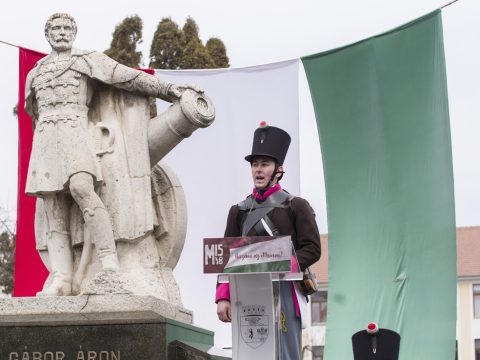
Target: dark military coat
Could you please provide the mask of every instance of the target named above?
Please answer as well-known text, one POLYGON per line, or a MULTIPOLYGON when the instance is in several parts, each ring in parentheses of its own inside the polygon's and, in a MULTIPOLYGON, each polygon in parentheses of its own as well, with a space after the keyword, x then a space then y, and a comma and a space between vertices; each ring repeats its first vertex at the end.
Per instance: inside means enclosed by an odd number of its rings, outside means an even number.
MULTIPOLYGON (((310 205, 305 199, 298 197, 294 197, 290 200, 290 206, 272 209, 267 215, 270 220, 276 227, 280 235, 290 235, 295 249, 300 268, 303 270, 307 267, 312 265, 320 258, 321 252, 320 237, 313 210, 310 205)), ((225 233, 225 237, 236 237, 242 235, 242 227, 249 210, 240 210, 238 204, 231 207, 228 217, 225 233)), ((253 227, 247 234, 249 236, 258 236, 253 227)), ((254 202, 254 206, 260 202, 251 196, 249 196, 254 202)))

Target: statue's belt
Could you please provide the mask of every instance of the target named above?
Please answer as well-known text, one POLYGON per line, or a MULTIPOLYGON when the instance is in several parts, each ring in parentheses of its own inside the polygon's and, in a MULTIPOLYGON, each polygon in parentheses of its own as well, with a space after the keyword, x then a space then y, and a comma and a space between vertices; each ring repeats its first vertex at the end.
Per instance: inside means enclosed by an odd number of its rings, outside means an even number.
POLYGON ((75 126, 77 120, 80 116, 76 114, 55 114, 57 115, 53 115, 41 116, 39 120, 38 125, 41 125, 47 123, 51 123, 55 124, 59 122, 67 123, 68 121, 73 122, 71 126, 75 126))
POLYGON ((86 105, 82 105, 69 103, 67 104, 63 104, 59 106, 43 109, 39 114, 39 120, 48 117, 52 117, 70 116, 74 114, 76 116, 80 115, 81 116, 87 116, 89 109, 86 105))

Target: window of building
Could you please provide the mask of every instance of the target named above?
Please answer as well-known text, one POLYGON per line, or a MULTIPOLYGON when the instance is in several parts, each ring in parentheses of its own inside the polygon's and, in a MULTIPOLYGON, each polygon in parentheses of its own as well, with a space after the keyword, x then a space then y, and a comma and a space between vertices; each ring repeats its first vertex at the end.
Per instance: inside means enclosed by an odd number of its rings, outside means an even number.
POLYGON ((480 339, 475 339, 475 360, 480 360, 480 339))
POLYGON ((474 314, 474 318, 478 319, 479 317, 480 319, 480 284, 474 284, 473 287, 473 296, 474 314))
POLYGON ((324 359, 323 354, 324 356, 324 347, 322 346, 313 346, 312 349, 312 360, 322 360, 324 359))
POLYGON ((327 302, 328 296, 327 291, 319 291, 311 295, 311 307, 312 321, 312 325, 319 324, 324 324, 327 319, 327 302))

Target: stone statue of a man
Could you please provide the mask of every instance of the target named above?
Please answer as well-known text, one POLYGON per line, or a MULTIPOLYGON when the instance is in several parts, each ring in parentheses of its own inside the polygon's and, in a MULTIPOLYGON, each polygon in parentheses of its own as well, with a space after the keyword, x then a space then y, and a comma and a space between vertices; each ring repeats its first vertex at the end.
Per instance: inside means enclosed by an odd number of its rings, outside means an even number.
POLYGON ((45 26, 45 35, 52 48, 51 54, 40 60, 28 75, 26 86, 26 110, 34 122, 34 137, 26 187, 26 193, 36 196, 43 201, 43 213, 41 226, 44 230, 49 257, 52 278, 49 285, 39 295, 71 295, 75 263, 71 244, 81 242, 88 236, 94 244, 98 259, 104 271, 119 271, 119 266, 116 245, 116 241, 136 240, 152 233, 154 220, 151 215, 150 168, 151 148, 145 111, 138 116, 135 99, 126 98, 125 92, 141 96, 146 99, 156 97, 170 102, 179 100, 186 91, 202 94, 189 86, 179 86, 165 82, 156 77, 120 64, 103 54, 95 51, 82 51, 71 47, 78 30, 75 21, 70 15, 58 13, 50 17, 45 26), (112 114, 120 113, 129 120, 111 120, 112 114), (113 203, 130 193, 130 198, 125 198, 123 205, 113 203), (125 182, 124 177, 130 179, 127 186, 119 185, 125 182), (136 211, 134 206, 143 207, 148 210, 136 211), (125 231, 129 221, 136 223, 125 231), (110 89, 122 89, 113 95, 110 89))

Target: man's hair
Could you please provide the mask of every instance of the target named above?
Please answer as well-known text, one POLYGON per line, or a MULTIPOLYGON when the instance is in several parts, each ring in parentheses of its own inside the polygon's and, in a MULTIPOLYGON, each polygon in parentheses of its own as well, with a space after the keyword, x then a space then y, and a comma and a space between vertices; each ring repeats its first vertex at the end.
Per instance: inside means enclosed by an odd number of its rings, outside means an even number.
POLYGON ((77 25, 73 17, 70 15, 66 13, 54 13, 54 14, 50 16, 45 25, 44 32, 45 32, 45 36, 48 37, 48 31, 50 28, 54 19, 61 18, 70 20, 72 24, 74 33, 76 36, 77 30, 77 25))

